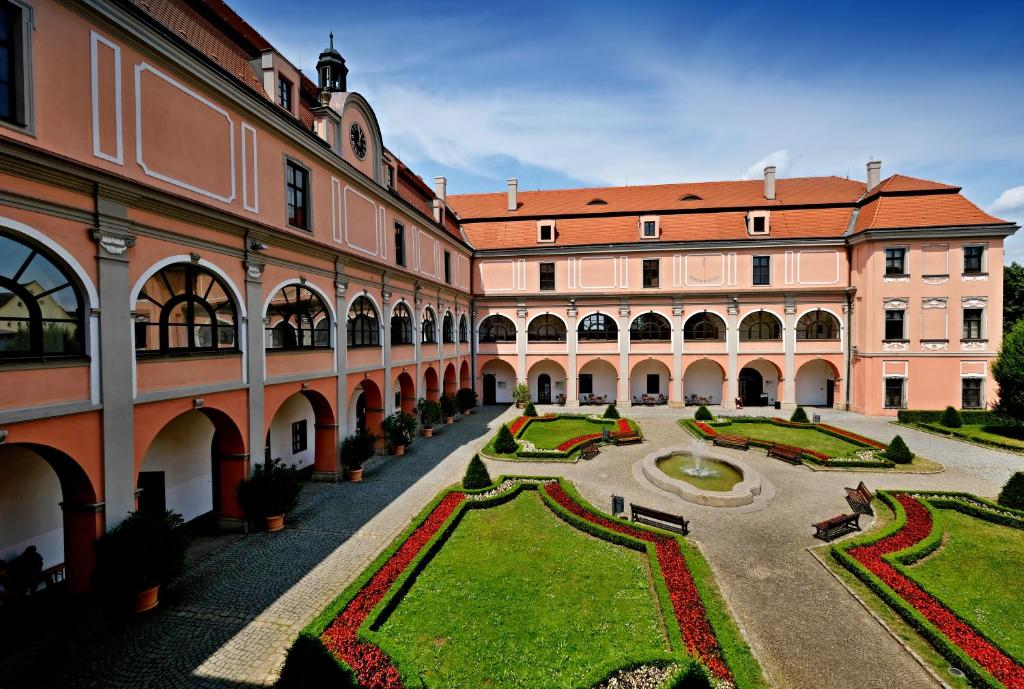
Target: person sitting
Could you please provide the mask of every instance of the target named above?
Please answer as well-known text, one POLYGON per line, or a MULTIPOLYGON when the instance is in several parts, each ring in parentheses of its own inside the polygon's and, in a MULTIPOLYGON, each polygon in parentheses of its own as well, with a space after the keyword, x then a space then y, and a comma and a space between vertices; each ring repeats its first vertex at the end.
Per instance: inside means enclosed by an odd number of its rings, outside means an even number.
POLYGON ((738 409, 742 409, 743 407, 743 401, 741 397, 737 397, 735 401, 736 403, 736 408, 738 409))
POLYGON ((35 546, 28 546, 22 554, 12 560, 7 567, 7 580, 6 585, 8 590, 17 595, 31 595, 36 589, 41 580, 44 561, 35 546))

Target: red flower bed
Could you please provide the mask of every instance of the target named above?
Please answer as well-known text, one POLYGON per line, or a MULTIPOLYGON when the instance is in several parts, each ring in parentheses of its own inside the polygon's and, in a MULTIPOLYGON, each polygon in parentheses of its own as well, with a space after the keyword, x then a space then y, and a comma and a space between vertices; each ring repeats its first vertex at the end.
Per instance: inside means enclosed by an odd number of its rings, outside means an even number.
POLYGON ((659 565, 666 581, 674 611, 689 652, 695 655, 720 679, 732 681, 732 675, 722 656, 721 649, 708 620, 701 600, 681 550, 673 538, 656 534, 608 520, 585 509, 567 494, 558 483, 549 483, 544 489, 557 503, 573 514, 595 524, 654 544, 659 565))
POLYGON ((863 436, 826 424, 818 424, 818 427, 825 429, 835 434, 843 437, 878 449, 882 449, 887 448, 885 444, 863 436))
POLYGON ((627 420, 623 419, 618 419, 617 424, 618 432, 626 433, 633 432, 627 420))
POLYGON ((520 416, 514 421, 509 425, 509 429, 513 437, 517 437, 518 433, 525 425, 530 419, 530 417, 524 416, 520 416))
POLYGON ((905 526, 894 534, 870 545, 850 549, 849 554, 877 576, 987 671, 1009 689, 1024 689, 1024 667, 997 648, 933 597, 886 562, 881 556, 908 548, 926 538, 932 530, 932 520, 929 512, 921 503, 905 494, 895 496, 903 506, 907 516, 905 526))
POLYGON ((694 425, 699 429, 705 434, 709 436, 714 436, 718 434, 711 426, 703 422, 698 421, 694 421, 694 425))
POLYGON ((561 452, 565 452, 577 445, 583 442, 603 437, 603 433, 595 433, 591 434, 588 434, 576 437, 566 441, 557 446, 556 449, 561 452))
POLYGON ((448 494, 423 522, 356 595, 327 629, 321 638, 325 646, 356 671, 360 684, 368 689, 402 689, 400 675, 388 656, 378 647, 357 640, 356 632, 374 607, 381 601, 404 570, 464 499, 464 493, 453 492, 448 494))

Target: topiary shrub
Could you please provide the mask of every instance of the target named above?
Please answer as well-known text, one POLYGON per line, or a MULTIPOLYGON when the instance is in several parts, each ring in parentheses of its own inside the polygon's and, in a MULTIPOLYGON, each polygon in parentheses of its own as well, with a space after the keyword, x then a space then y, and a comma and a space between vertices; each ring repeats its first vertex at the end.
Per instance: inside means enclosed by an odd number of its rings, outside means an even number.
POLYGON ((485 465, 478 455, 474 455, 467 468, 462 484, 463 488, 468 490, 485 488, 491 485, 493 482, 485 465))
POLYGON ((702 405, 696 411, 694 416, 695 420, 702 421, 709 421, 713 420, 713 416, 706 406, 702 405))
POLYGON ((666 689, 713 689, 714 685, 706 669, 699 662, 693 661, 687 668, 678 670, 675 674, 671 676, 666 684, 666 689))
POLYGON ((913 458, 913 454, 906 445, 901 436, 897 435, 890 443, 884 452, 884 456, 891 461, 897 464, 910 464, 913 458))
POLYGON ((962 419, 959 412, 952 406, 947 406, 941 416, 940 423, 947 428, 962 428, 962 419))
POLYGON ((1003 506, 1014 509, 1024 510, 1024 472, 1015 472, 1011 477, 1003 488, 998 498, 998 503, 1003 506))
POLYGON ((507 425, 503 424, 500 429, 494 444, 495 451, 502 454, 514 454, 518 448, 518 445, 511 433, 507 425))
POLYGON ((603 414, 603 418, 614 419, 619 419, 620 416, 615 405, 609 404, 603 414))
POLYGON ((532 417, 536 417, 537 413, 534 405, 532 401, 527 403, 527 404, 524 410, 524 416, 532 417))
POLYGON ((791 422, 798 423, 809 423, 809 419, 805 411, 802 406, 798 406, 794 411, 790 419, 791 422))

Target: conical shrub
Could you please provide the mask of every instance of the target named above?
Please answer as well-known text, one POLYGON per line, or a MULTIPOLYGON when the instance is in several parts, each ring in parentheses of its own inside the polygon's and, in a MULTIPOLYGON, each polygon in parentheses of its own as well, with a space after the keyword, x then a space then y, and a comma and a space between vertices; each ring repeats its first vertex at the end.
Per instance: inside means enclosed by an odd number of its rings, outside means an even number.
POLYGON ((507 425, 503 424, 500 429, 494 444, 495 451, 502 454, 512 454, 516 452, 518 446, 507 425))
POLYGON ((462 484, 465 489, 469 490, 486 488, 492 484, 492 480, 485 465, 478 455, 474 455, 467 468, 462 484))
POLYGON ((890 443, 884 453, 885 457, 891 461, 898 464, 910 464, 913 458, 913 454, 910 450, 901 436, 897 435, 890 443))
POLYGON ((1024 472, 1015 472, 1002 489, 998 498, 998 503, 1003 506, 1014 509, 1024 510, 1024 472))
POLYGON ((941 425, 950 428, 962 428, 962 419, 960 413, 952 406, 947 406, 942 413, 940 420, 941 425))
POLYGON ((790 419, 791 422, 798 423, 809 423, 808 417, 805 411, 802 406, 798 406, 794 411, 790 419))
POLYGON ((696 411, 694 416, 695 420, 702 421, 709 421, 713 420, 713 416, 706 406, 701 405, 696 411))
POLYGON ((615 405, 609 404, 604 412, 603 417, 610 419, 619 419, 620 416, 615 405))
POLYGON ((537 413, 534 405, 532 401, 528 402, 524 410, 524 415, 530 417, 536 417, 537 413))

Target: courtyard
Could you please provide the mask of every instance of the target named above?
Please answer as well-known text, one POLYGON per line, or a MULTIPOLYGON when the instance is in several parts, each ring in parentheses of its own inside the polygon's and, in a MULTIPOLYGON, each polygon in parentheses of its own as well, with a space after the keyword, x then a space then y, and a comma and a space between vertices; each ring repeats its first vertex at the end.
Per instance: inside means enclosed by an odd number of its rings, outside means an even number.
MULTIPOLYGON (((156 613, 126 622, 80 617, 36 646, 2 660, 3 687, 253 687, 274 685, 289 649, 301 629, 354 581, 441 491, 460 480, 468 462, 518 410, 486 406, 429 439, 418 440, 405 458, 377 457, 367 464, 364 483, 308 483, 283 533, 223 536, 194 544, 189 565, 156 613)), ((810 524, 847 510, 843 488, 864 480, 872 490, 955 491, 993 497, 1011 474, 1024 468, 1024 458, 895 425, 888 420, 821 409, 823 421, 886 443, 899 431, 913 450, 945 466, 941 473, 819 472, 769 459, 762 450, 718 450, 739 457, 761 475, 766 488, 755 504, 736 508, 706 507, 685 502, 645 481, 637 463, 654 448, 689 446, 694 440, 676 421, 688 413, 660 406, 621 410, 641 428, 645 443, 621 447, 603 446, 596 459, 574 463, 486 461, 492 476, 564 476, 586 501, 607 513, 614 494, 627 501, 683 515, 690 521, 689 542, 705 557, 728 609, 771 687, 938 687, 936 679, 868 610, 823 563, 810 524)), ((461 632, 450 619, 416 631, 434 592, 427 586, 399 607, 383 628, 394 638, 406 639, 427 677, 441 677, 451 659, 439 655, 435 641, 461 632)), ((525 495, 502 507, 507 519, 471 521, 466 537, 516 541, 535 529, 510 529, 508 522, 540 525, 553 520, 525 495)), ((616 602, 614 620, 638 630, 619 650, 649 650, 663 642, 651 624, 649 597, 616 602)), ((594 542, 579 556, 626 581, 635 579, 638 561, 594 542)), ((1006 532, 996 529, 982 544, 967 543, 957 515, 949 519, 952 546, 940 556, 957 565, 971 548, 998 550, 1006 532)), ((569 563, 555 556, 560 541, 582 538, 555 522, 554 530, 530 547, 554 549, 534 576, 566 574, 569 563)), ((424 572, 424 581, 451 576, 466 563, 468 543, 460 539, 424 572)), ((922 562, 919 576, 947 597, 959 595, 934 560, 922 562)), ((979 611, 981 628, 995 635, 1014 621, 993 616, 1001 601, 992 597, 979 611)), ((497 572, 491 577, 474 577, 474 584, 494 595, 514 596, 497 572)), ((562 671, 582 676, 586 663, 575 658, 562 671)), ((544 630, 555 644, 566 628, 544 630)), ((523 561, 503 563, 502 567, 521 571, 523 561)), ((952 676, 941 676, 952 686, 965 686, 952 676)), ((462 676, 462 687, 474 683, 472 676, 462 676)), ((538 414, 562 410, 538 406, 538 414)), ((610 643, 598 633, 593 643, 610 643)))

